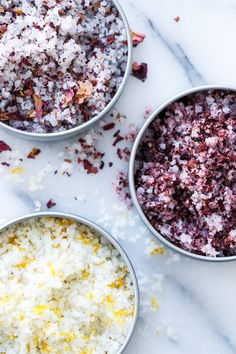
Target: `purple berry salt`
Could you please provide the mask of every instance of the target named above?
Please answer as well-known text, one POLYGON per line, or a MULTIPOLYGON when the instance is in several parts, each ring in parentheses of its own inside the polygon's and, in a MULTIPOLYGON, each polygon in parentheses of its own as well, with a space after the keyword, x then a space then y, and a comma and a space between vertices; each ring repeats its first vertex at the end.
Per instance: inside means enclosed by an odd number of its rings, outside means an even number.
POLYGON ((145 215, 154 228, 173 244, 189 252, 210 257, 224 257, 236 255, 236 93, 224 90, 213 90, 187 96, 171 104, 154 119, 144 134, 136 156, 136 163, 135 182, 138 201, 145 215))
POLYGON ((50 133, 64 131, 80 125, 97 116, 110 102, 117 92, 122 82, 127 65, 128 49, 126 30, 122 19, 114 3, 110 0, 29 0, 2 0, 0 15, 0 121, 13 127, 24 131, 40 133, 50 133))

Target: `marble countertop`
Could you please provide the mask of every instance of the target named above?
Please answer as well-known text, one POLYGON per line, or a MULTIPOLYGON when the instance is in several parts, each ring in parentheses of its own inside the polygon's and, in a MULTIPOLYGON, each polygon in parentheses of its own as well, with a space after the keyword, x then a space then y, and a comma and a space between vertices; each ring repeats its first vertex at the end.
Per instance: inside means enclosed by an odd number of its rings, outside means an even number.
MULTIPOLYGON (((51 211, 65 211, 85 216, 105 227, 124 247, 131 259, 139 280, 141 295, 141 313, 135 333, 126 351, 127 354, 236 354, 236 337, 235 320, 236 316, 235 295, 236 290, 235 279, 236 263, 210 264, 185 258, 166 249, 163 254, 150 255, 154 249, 161 246, 153 244, 152 237, 141 221, 134 208, 128 208, 115 191, 119 171, 127 172, 129 164, 117 157, 117 148, 112 147, 114 132, 107 132, 102 136, 96 135, 96 146, 99 151, 105 152, 104 160, 105 166, 97 175, 87 175, 83 168, 76 162, 76 156, 67 152, 66 147, 76 143, 78 138, 51 144, 21 141, 0 129, 0 140, 3 140, 13 148, 11 152, 0 154, 0 162, 11 158, 11 166, 1 166, 0 170, 1 222, 38 210, 48 210, 46 205, 50 197, 57 204, 51 211), (41 149, 41 153, 33 160, 25 158, 33 146, 41 149), (72 158, 73 163, 68 165, 63 159, 72 158), (12 169, 19 167, 18 173, 12 173, 12 169), (151 306, 152 300, 157 302, 158 306, 151 306), (113 166, 108 165, 112 160, 113 166)), ((148 63, 148 78, 144 83, 131 76, 123 94, 116 106, 116 110, 127 116, 120 128, 124 135, 131 130, 130 123, 141 127, 145 111, 154 109, 167 99, 183 90, 203 84, 223 84, 236 85, 236 52, 234 47, 236 28, 236 0, 120 0, 129 20, 131 28, 146 35, 146 40, 134 50, 134 61, 148 63), (179 16, 179 21, 173 20, 179 16)), ((113 119, 108 116, 105 121, 109 122, 113 119)))

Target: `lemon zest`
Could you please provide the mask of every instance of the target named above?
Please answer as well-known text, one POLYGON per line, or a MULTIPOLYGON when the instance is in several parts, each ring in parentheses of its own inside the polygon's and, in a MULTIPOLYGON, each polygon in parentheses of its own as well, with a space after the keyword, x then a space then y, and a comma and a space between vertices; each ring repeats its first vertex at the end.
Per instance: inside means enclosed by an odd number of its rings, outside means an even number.
POLYGON ((115 288, 117 289, 123 287, 125 285, 124 280, 123 278, 118 278, 117 280, 110 284, 108 286, 114 289, 115 288))
POLYGON ((32 308, 32 313, 35 313, 41 316, 48 308, 50 311, 51 307, 50 305, 39 305, 37 306, 33 309, 32 308))
POLYGON ((18 174, 23 173, 25 169, 22 167, 18 167, 13 169, 10 171, 12 174, 18 174))
POLYGON ((114 313, 116 317, 117 316, 127 316, 128 315, 128 311, 124 309, 119 309, 121 310, 118 310, 114 313))
POLYGON ((154 311, 157 311, 159 308, 159 304, 158 304, 155 296, 152 296, 151 302, 151 306, 154 311))

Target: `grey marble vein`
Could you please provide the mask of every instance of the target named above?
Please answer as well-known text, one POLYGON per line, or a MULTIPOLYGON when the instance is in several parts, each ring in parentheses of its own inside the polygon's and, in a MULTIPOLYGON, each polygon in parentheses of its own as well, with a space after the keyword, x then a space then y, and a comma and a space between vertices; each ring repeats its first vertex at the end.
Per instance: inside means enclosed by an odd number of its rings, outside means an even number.
POLYGON ((170 276, 171 275, 166 275, 166 280, 168 280, 172 286, 174 286, 181 294, 181 296, 187 298, 197 306, 209 324, 215 334, 218 338, 221 338, 224 343, 232 354, 236 354, 236 348, 229 337, 223 331, 223 329, 218 326, 214 318, 212 318, 212 314, 208 311, 207 307, 195 296, 194 292, 193 292, 183 284, 180 282, 175 278, 170 276))
POLYGON ((26 205, 29 210, 33 208, 31 207, 34 207, 34 203, 33 199, 30 194, 24 191, 19 190, 15 190, 14 192, 16 197, 17 198, 26 205))
MULTIPOLYGON (((155 34, 172 54, 174 57, 182 67, 183 68, 188 79, 191 85, 194 86, 204 85, 206 83, 204 78, 202 76, 194 66, 187 55, 184 51, 180 44, 176 43, 171 44, 168 41, 161 33, 157 27, 153 22, 151 19, 147 18, 148 23, 151 29, 155 34)), ((144 14, 142 15, 146 17, 144 14)))

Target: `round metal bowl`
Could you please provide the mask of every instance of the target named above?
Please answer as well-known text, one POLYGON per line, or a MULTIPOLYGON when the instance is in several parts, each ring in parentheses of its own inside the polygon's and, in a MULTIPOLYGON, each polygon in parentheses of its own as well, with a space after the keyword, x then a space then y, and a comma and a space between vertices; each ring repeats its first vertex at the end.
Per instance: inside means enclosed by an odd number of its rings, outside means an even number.
POLYGON ((50 217, 67 219, 72 220, 76 222, 84 224, 90 227, 96 231, 100 235, 110 242, 119 253, 127 266, 132 279, 134 290, 134 316, 132 325, 124 343, 123 344, 118 353, 119 354, 123 353, 129 343, 135 329, 137 323, 139 311, 139 306, 140 300, 138 284, 135 272, 131 263, 126 253, 119 243, 107 232, 102 228, 96 224, 89 220, 85 218, 71 214, 59 212, 40 212, 38 213, 34 213, 19 217, 7 223, 3 224, 0 228, 0 232, 4 231, 7 228, 26 220, 43 217, 50 217))
POLYGON ((193 259, 211 262, 224 262, 236 260, 236 256, 212 258, 212 257, 195 254, 184 250, 176 246, 169 241, 156 230, 151 224, 145 215, 139 203, 137 198, 135 184, 134 179, 135 167, 136 155, 141 141, 147 129, 152 122, 158 115, 161 112, 165 109, 172 103, 184 97, 198 92, 212 90, 222 90, 227 91, 227 90, 236 92, 236 87, 225 85, 214 86, 212 85, 207 85, 194 88, 180 93, 170 99, 157 108, 146 121, 140 130, 136 138, 131 154, 129 166, 129 186, 133 202, 137 210, 143 221, 154 237, 173 250, 181 254, 189 257, 193 259))
POLYGON ((47 141, 60 141, 58 140, 69 138, 74 136, 85 131, 107 114, 112 108, 120 97, 124 88, 126 84, 131 71, 132 61, 133 46, 132 41, 131 31, 125 14, 121 6, 117 0, 109 0, 112 1, 118 10, 125 27, 128 45, 128 54, 127 61, 126 70, 124 74, 122 82, 114 97, 112 99, 108 104, 98 115, 87 122, 68 130, 60 132, 50 133, 34 133, 23 131, 19 129, 14 128, 0 121, 0 127, 1 127, 10 133, 17 136, 28 140, 47 141))

